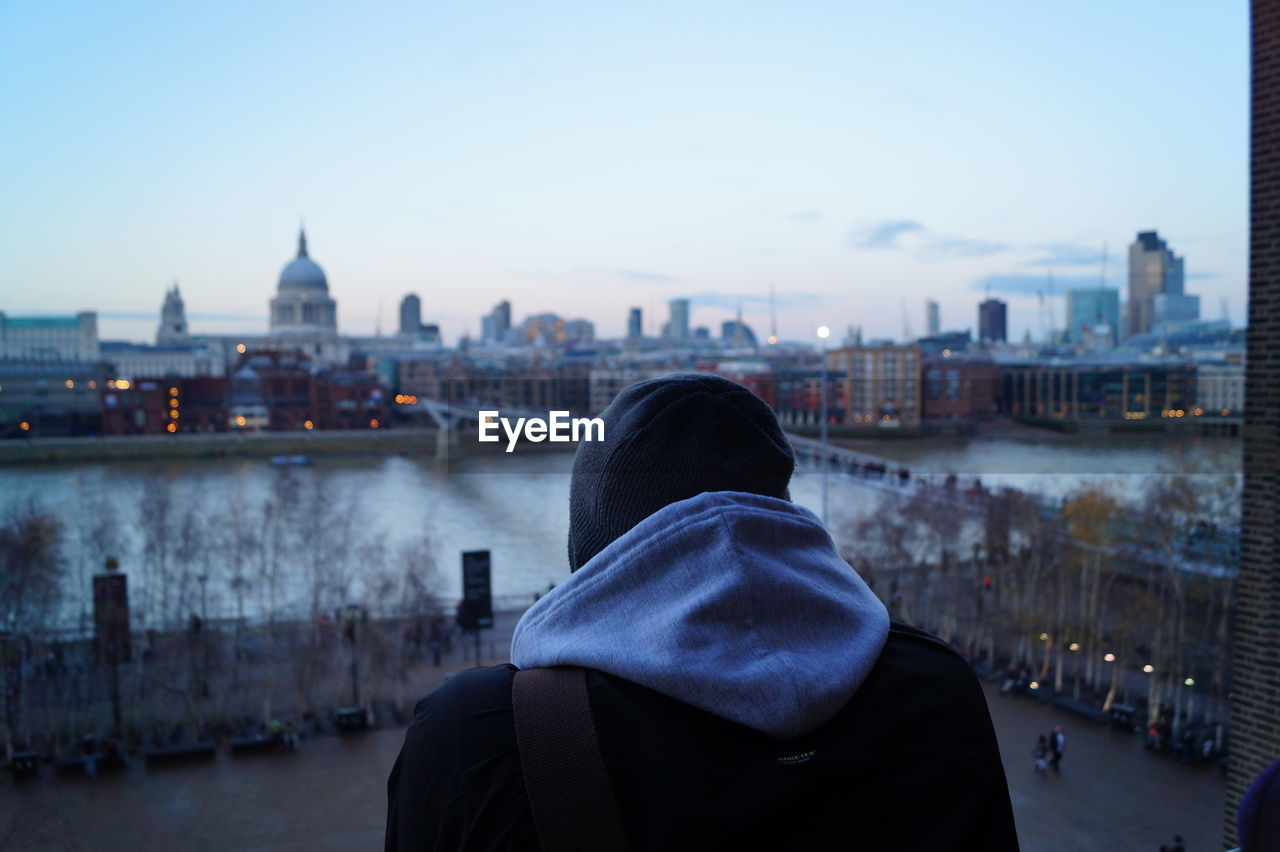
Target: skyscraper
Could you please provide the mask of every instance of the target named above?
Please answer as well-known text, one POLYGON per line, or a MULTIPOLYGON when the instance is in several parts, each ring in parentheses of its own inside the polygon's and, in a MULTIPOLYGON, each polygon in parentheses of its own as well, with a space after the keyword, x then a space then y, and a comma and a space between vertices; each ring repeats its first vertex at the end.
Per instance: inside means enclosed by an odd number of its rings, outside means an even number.
POLYGON ((1086 334, 1103 325, 1110 327, 1110 339, 1113 344, 1120 330, 1119 292, 1116 288, 1099 287, 1095 288, 1074 289, 1067 291, 1067 318, 1066 337, 1069 342, 1080 343, 1086 334))
POLYGON ((417 336, 421 328, 421 303, 419 298, 416 294, 410 293, 405 296, 400 305, 400 316, 399 333, 404 336, 417 336))
POLYGON ((508 300, 504 300, 495 306, 491 312, 482 318, 482 340, 489 342, 504 342, 511 327, 511 305, 508 300))
POLYGON ((633 339, 639 339, 642 335, 642 312, 640 307, 633 307, 629 310, 628 321, 628 328, 627 337, 633 339))
POLYGON ((1160 295, 1182 296, 1184 289, 1184 259, 1174 254, 1155 231, 1138 232, 1135 242, 1129 247, 1129 285, 1126 336, 1134 336, 1149 332, 1156 321, 1155 298, 1160 295))
POLYGON ((669 301, 670 319, 667 328, 667 337, 673 341, 683 341, 689 339, 689 311, 690 303, 688 299, 674 299, 669 301))
POLYGON ((938 303, 932 299, 926 300, 926 327, 928 336, 937 336, 940 332, 940 311, 938 303))
POLYGON ((1007 341, 1007 306, 1005 302, 995 298, 988 298, 979 304, 979 339, 981 343, 1003 342, 1007 341))

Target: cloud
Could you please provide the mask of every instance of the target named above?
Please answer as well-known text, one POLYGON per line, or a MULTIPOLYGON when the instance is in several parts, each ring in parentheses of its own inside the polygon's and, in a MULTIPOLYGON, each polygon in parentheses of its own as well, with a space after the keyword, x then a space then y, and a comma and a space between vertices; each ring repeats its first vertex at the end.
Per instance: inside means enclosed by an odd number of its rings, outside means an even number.
POLYGON ((1037 266, 1061 267, 1078 266, 1099 266, 1102 260, 1102 253, 1100 248, 1064 243, 1036 245, 1035 249, 1043 254, 1034 260, 1028 261, 1026 265, 1037 266))
POLYGON ((682 280, 678 277, 663 273, 641 270, 615 270, 615 274, 627 280, 649 282, 676 282, 682 280))
POLYGON ((1188 273, 1183 276, 1187 280, 1210 280, 1218 277, 1217 273, 1203 272, 1197 272, 1193 273, 1188 273))
MULTIPOLYGON (((695 307, 715 307, 735 311, 740 304, 744 310, 758 311, 770 309, 770 298, 768 294, 753 293, 739 295, 729 293, 703 292, 692 294, 688 298, 695 307)), ((780 292, 775 293, 774 303, 778 309, 803 308, 820 306, 829 302, 831 298, 825 295, 803 292, 780 292)))
POLYGON ((851 233, 848 237, 849 247, 859 250, 906 250, 919 261, 934 261, 987 256, 1010 248, 1006 244, 981 239, 938 234, 931 231, 918 221, 903 219, 899 220, 885 220, 864 229, 851 233))
POLYGON ((822 211, 811 209, 791 213, 786 215, 785 219, 792 222, 807 223, 819 221, 823 216, 822 211))
POLYGON ((910 220, 893 220, 881 222, 863 230, 850 234, 848 238, 850 246, 855 249, 874 250, 900 248, 899 239, 905 234, 924 231, 924 226, 918 222, 910 220))
POLYGON ((932 237, 915 253, 920 260, 940 260, 988 256, 1006 250, 1008 245, 1001 243, 971 238, 932 237))
MULTIPOLYGON (((1049 278, 1042 274, 1012 273, 993 273, 973 281, 969 289, 977 291, 989 291, 995 294, 1034 296, 1042 292, 1048 295, 1049 278)), ((1086 289, 1098 287, 1097 276, 1053 276, 1053 295, 1061 296, 1071 289, 1086 289)))

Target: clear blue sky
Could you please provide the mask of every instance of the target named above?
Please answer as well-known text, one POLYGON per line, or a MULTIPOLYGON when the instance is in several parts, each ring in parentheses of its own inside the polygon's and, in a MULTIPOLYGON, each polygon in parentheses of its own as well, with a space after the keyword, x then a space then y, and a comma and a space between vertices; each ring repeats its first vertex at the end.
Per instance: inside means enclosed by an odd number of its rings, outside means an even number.
POLYGON ((925 298, 939 300, 944 327, 972 327, 985 288, 1010 300, 1012 334, 1040 328, 1036 294, 1052 269, 1057 288, 1099 281, 1101 246, 1109 244, 1108 281, 1124 284, 1127 246, 1137 230, 1156 228, 1186 260, 1189 292, 1200 292, 1205 314, 1243 320, 1246 294, 1248 21, 1244 2, 1024 3, 348 3, 58 3, 0 0, 0 310, 18 314, 98 309, 104 336, 149 337, 166 286, 178 279, 195 332, 262 329, 279 270, 294 252, 299 218, 305 218, 312 256, 327 272, 343 332, 371 333, 381 306, 383 331, 394 329, 397 301, 414 290, 451 343, 499 299, 510 298, 516 318, 542 310, 593 319, 600 334, 621 334, 628 306, 641 306, 654 331, 671 297, 692 297, 694 323, 719 325, 741 300, 746 321, 767 334, 769 285, 777 285, 779 330, 786 338, 810 338, 818 323, 889 337, 923 329, 925 298))

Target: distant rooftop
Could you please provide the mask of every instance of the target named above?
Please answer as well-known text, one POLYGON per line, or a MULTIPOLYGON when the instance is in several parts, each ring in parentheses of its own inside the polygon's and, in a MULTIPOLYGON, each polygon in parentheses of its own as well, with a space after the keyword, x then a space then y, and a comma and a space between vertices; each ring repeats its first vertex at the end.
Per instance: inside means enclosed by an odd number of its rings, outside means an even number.
POLYGON ((16 328, 74 328, 80 326, 80 319, 75 316, 58 316, 56 317, 5 317, 4 322, 7 327, 16 328))

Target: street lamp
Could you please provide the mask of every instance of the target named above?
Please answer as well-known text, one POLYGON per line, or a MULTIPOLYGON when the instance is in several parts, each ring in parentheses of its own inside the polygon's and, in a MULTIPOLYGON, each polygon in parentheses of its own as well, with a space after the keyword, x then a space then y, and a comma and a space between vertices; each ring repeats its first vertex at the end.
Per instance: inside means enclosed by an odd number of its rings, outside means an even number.
POLYGON ((828 516, 828 487, 827 483, 828 445, 828 376, 826 356, 826 342, 830 334, 830 329, 824 325, 817 328, 817 335, 821 341, 821 413, 820 436, 822 448, 821 458, 822 472, 822 520, 826 527, 828 516))

